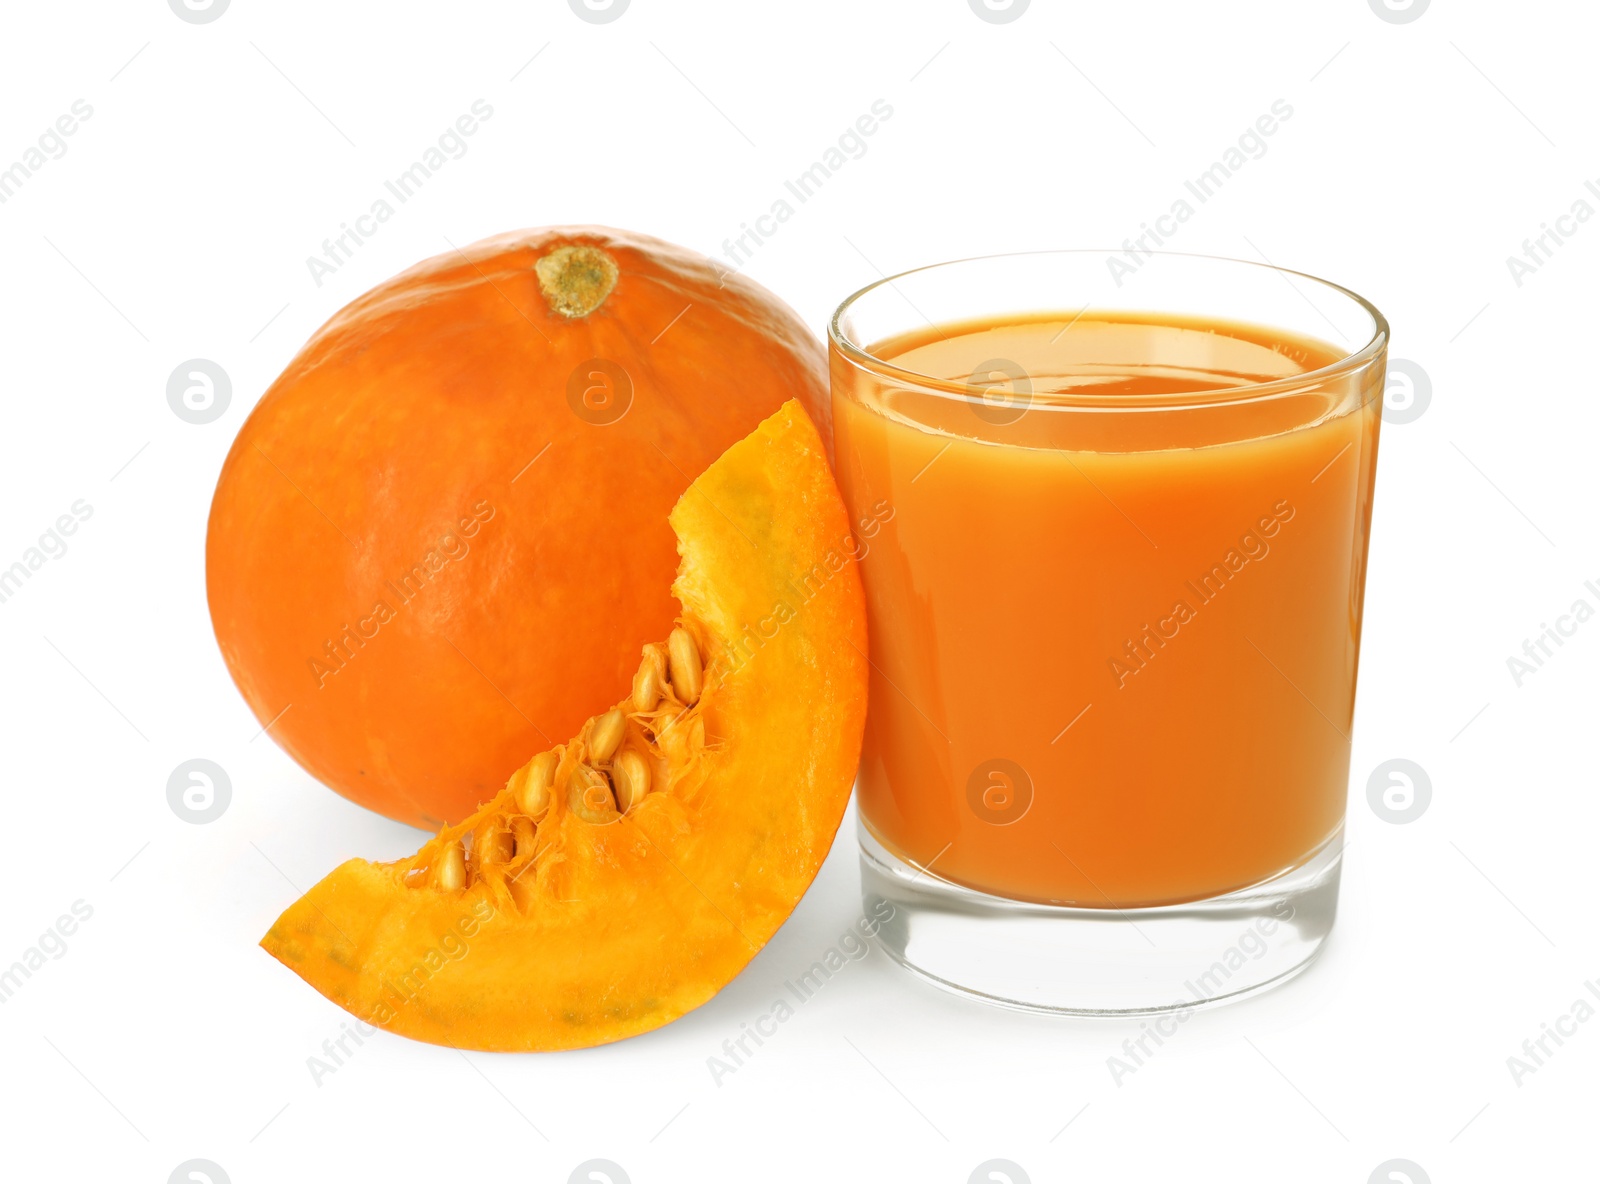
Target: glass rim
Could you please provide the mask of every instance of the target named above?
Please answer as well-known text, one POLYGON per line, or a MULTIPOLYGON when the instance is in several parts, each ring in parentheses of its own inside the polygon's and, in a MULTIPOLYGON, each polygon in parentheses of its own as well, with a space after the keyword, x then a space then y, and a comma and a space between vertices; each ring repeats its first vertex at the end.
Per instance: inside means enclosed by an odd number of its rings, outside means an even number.
MULTIPOLYGON (((1386 350, 1391 330, 1386 318, 1371 302, 1349 288, 1318 276, 1264 262, 1190 252, 1144 251, 1143 258, 1189 259, 1258 269, 1287 277, 1298 277, 1347 298, 1368 314, 1374 324, 1368 341, 1327 365, 1292 376, 1220 389, 1181 391, 1143 397, 1078 392, 1031 399, 1034 410, 1165 411, 1233 404, 1300 392, 1359 371, 1386 350)), ((1062 256, 1122 256, 1126 250, 1079 248, 1008 252, 959 258, 916 267, 883 277, 852 292, 839 305, 828 321, 828 340, 847 361, 877 377, 934 394, 982 402, 984 397, 969 384, 929 375, 884 360, 845 334, 840 321, 866 295, 920 273, 969 264, 1000 260, 1062 256)), ((1082 317, 1092 307, 1086 304, 1076 315, 1082 317)), ((1128 311, 1104 305, 1106 312, 1128 311)))

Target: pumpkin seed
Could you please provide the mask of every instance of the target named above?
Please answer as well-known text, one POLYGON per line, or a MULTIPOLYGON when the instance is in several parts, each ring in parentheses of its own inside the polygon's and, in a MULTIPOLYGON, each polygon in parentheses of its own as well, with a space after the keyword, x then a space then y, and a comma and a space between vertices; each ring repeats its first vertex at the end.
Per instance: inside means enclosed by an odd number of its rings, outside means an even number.
POLYGON ((516 802, 522 813, 530 817, 536 817, 544 813, 549 806, 551 785, 558 761, 558 755, 554 750, 536 755, 524 769, 525 777, 516 792, 516 802))
POLYGON ((590 730, 589 751, 591 759, 599 763, 607 762, 617 750, 624 736, 626 727, 626 719, 620 708, 614 708, 597 719, 590 730))
POLYGON ((636 712, 648 712, 654 709, 662 697, 662 663, 658 646, 645 646, 640 666, 634 677, 632 687, 632 704, 636 712))
POLYGON ((692 636, 684 629, 680 627, 672 630, 668 642, 672 686, 677 698, 687 705, 696 703, 701 694, 703 672, 698 648, 692 636))
POLYGON ((434 883, 437 888, 449 892, 457 892, 464 888, 466 876, 464 851, 459 841, 452 841, 444 847, 434 868, 434 883))
POLYGON ((616 759, 613 772, 618 809, 625 814, 639 803, 651 790, 651 772, 647 760, 637 750, 629 749, 620 753, 616 759))

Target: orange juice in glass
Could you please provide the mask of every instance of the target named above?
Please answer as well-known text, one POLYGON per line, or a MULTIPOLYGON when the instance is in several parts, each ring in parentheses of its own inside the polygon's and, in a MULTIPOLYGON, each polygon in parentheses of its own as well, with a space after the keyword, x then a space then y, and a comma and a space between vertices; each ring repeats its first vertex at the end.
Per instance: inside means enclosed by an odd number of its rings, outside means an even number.
POLYGON ((1268 266, 1189 256, 1056 252, 962 261, 895 276, 849 298, 830 330, 837 475, 856 521, 874 525, 861 545, 871 644, 871 695, 858 794, 865 904, 895 909, 880 938, 891 956, 941 985, 1010 1005, 1062 1011, 1129 1012, 1185 1008, 1258 990, 1304 969, 1330 931, 1335 908, 1388 326, 1371 304, 1335 285, 1268 266))

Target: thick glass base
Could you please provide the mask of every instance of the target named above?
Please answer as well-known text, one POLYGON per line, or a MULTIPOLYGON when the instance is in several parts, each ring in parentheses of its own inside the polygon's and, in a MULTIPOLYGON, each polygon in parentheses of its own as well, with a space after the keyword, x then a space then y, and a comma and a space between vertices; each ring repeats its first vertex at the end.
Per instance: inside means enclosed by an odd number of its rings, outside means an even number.
POLYGON ((876 938, 890 957, 939 987, 1001 1006, 1036 1011, 1099 1015, 1181 1011, 1240 998, 1288 980, 1309 966, 1330 932, 1335 917, 1343 841, 1342 828, 1298 866, 1257 885, 1215 898, 1175 905, 1118 910, 1069 907, 1019 902, 962 887, 901 860, 860 826, 863 902, 868 916, 885 917, 876 938))

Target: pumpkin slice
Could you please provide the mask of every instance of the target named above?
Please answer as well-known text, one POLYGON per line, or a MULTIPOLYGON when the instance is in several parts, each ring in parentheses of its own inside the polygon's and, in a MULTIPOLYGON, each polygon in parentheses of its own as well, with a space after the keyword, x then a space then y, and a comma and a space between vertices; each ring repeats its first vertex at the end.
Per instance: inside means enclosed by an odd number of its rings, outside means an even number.
POLYGON ((574 739, 530 760, 493 800, 398 863, 345 862, 287 910, 263 939, 262 946, 336 1004, 386 1031, 459 1048, 506 1051, 584 1048, 652 1030, 703 1004, 745 966, 796 906, 831 846, 851 790, 859 754, 867 694, 865 614, 849 524, 817 431, 792 400, 709 467, 670 512, 682 562, 673 589, 683 608, 678 626, 663 643, 647 646, 628 698, 589 720, 574 739))

